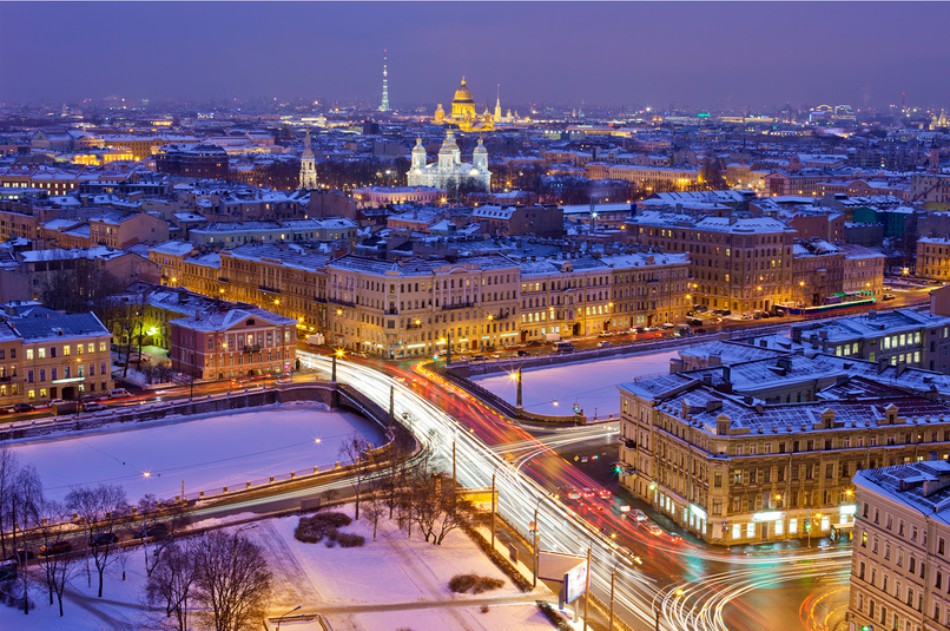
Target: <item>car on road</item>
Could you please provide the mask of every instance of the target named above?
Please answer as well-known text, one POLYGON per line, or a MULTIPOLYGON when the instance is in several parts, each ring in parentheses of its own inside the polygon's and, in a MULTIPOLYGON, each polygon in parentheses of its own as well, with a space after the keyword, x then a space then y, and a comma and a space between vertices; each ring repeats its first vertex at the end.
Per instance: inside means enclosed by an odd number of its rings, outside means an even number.
POLYGON ((137 539, 153 538, 158 539, 164 538, 168 533, 168 528, 166 524, 162 523, 155 523, 135 531, 132 536, 137 539))
POLYGON ((93 412, 100 411, 106 409, 106 406, 100 403, 90 402, 83 405, 83 411, 88 412, 93 412))
POLYGON ((113 388, 109 393, 110 398, 127 398, 133 396, 124 388, 113 388))
POLYGON ((895 299, 896 297, 892 294, 884 294, 882 297, 882 301, 890 301, 895 299))
POLYGON ((530 355, 526 350, 517 350, 516 355, 519 357, 526 357, 530 355))
POLYGON ((99 546, 115 544, 118 540, 118 536, 114 533, 110 532, 106 532, 102 533, 98 533, 89 537, 89 546, 92 547, 100 547, 99 546))
POLYGON ((679 534, 673 533, 666 533, 665 538, 670 542, 675 544, 679 544, 683 543, 683 538, 679 534))
POLYGON ((13 406, 14 412, 19 413, 29 412, 35 410, 35 408, 32 404, 21 402, 22 403, 17 403, 13 406))
POLYGON ((648 518, 645 512, 639 509, 632 509, 628 514, 630 519, 632 519, 637 522, 645 522, 648 518))
POLYGON ((644 526, 651 535, 659 537, 663 535, 664 531, 658 526, 654 523, 650 522, 644 522, 644 526))
POLYGON ((597 348, 609 348, 613 346, 613 343, 609 341, 603 340, 605 341, 599 341, 597 344, 597 348))
POLYGON ((45 545, 40 548, 40 555, 48 556, 66 553, 72 550, 72 546, 70 542, 62 540, 58 541, 55 541, 48 545, 45 545))

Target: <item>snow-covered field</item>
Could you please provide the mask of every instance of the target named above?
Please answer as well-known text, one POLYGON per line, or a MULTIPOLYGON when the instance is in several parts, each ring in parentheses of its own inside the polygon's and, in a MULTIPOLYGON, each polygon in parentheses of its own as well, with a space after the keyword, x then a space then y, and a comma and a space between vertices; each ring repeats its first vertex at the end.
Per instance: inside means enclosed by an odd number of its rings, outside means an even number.
POLYGON ((378 427, 360 416, 329 409, 318 404, 286 404, 223 416, 171 419, 147 424, 119 425, 104 430, 47 440, 24 442, 11 446, 22 463, 35 465, 48 496, 61 499, 72 487, 100 483, 122 484, 132 504, 148 492, 160 498, 172 498, 180 494, 183 480, 188 496, 200 491, 217 492, 224 486, 234 486, 292 472, 312 472, 314 465, 326 470, 340 460, 339 449, 342 442, 356 431, 376 445, 383 439, 378 427))
MULTIPOLYGON (((512 629, 535 631, 552 628, 534 606, 532 597, 515 588, 464 533, 456 531, 449 534, 441 547, 426 543, 416 536, 408 540, 405 533, 386 521, 381 523, 377 541, 373 543, 370 525, 361 522, 342 528, 342 532, 361 534, 367 539, 365 547, 345 549, 298 542, 292 537, 298 516, 258 521, 257 526, 242 533, 263 547, 275 580, 269 615, 275 618, 299 605, 301 614, 324 614, 335 631, 394 631, 398 629, 431 630, 506 631, 512 629), (471 572, 504 580, 504 587, 477 596, 452 594, 446 585, 453 575, 471 572), (481 612, 481 601, 492 598, 487 611, 481 612), (479 604, 464 604, 478 598, 479 604)), ((127 580, 123 583, 119 565, 108 568, 103 601, 95 598, 95 575, 90 587, 82 570, 72 578, 64 605, 64 617, 60 620, 56 606, 49 607, 40 582, 34 585, 33 599, 38 606, 28 616, 0 604, 0 629, 14 629, 54 631, 115 631, 160 629, 164 613, 150 611, 144 600, 145 575, 140 547, 127 551, 127 580)), ((315 631, 321 628, 313 619, 306 623, 286 620, 280 626, 290 631, 315 631)), ((547 591, 532 595, 550 600, 554 597, 547 591)), ((343 509, 352 516, 352 506, 343 509)))
MULTIPOLYGON (((670 359, 677 356, 677 350, 657 353, 539 368, 523 371, 523 404, 526 410, 541 414, 570 414, 574 403, 578 404, 589 418, 597 414, 601 417, 619 414, 619 394, 615 385, 642 377, 669 373, 670 359)), ((517 383, 506 373, 473 378, 481 386, 511 403, 516 403, 517 383)))

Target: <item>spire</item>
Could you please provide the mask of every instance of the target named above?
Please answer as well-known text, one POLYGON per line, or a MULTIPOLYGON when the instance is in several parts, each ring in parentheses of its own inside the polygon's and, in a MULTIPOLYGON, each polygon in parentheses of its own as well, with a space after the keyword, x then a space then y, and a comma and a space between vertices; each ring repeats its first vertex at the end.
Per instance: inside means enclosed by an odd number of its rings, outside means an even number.
POLYGON ((500 102, 500 84, 496 84, 496 102, 494 110, 494 114, 493 118, 496 123, 502 121, 502 110, 500 102))
POLYGON ((389 112, 391 108, 390 107, 388 85, 388 49, 384 49, 384 57, 381 104, 378 108, 378 111, 383 112, 389 112))

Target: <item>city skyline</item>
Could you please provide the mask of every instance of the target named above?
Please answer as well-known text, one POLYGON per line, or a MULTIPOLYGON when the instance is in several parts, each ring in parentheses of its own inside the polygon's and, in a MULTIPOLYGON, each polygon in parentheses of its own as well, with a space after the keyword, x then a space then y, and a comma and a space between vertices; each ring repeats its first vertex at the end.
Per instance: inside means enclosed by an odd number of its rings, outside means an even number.
POLYGON ((389 99, 394 105, 447 103, 462 74, 468 79, 479 107, 493 104, 498 83, 503 105, 534 103, 677 106, 687 108, 734 109, 825 103, 880 108, 905 101, 925 107, 950 103, 950 86, 938 79, 950 65, 950 52, 941 38, 942 26, 950 20, 950 5, 935 3, 748 4, 744 3, 566 3, 558 4, 474 2, 455 5, 395 3, 201 3, 176 5, 174 12, 156 3, 4 3, 0 8, 0 52, 5 80, 0 100, 11 102, 93 99, 113 96, 154 99, 265 98, 380 102, 384 48, 388 50, 389 99), (894 29, 900 23, 914 24, 914 29, 894 29))

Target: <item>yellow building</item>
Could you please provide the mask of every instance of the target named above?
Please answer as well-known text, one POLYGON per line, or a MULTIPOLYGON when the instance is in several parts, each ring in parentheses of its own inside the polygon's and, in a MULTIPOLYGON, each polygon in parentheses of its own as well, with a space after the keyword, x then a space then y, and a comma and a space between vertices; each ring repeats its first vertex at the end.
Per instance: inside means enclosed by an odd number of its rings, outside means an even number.
POLYGON ((451 113, 447 116, 441 103, 438 106, 431 122, 440 125, 457 125, 462 132, 469 132, 490 131, 494 129, 494 118, 487 108, 481 115, 477 114, 474 100, 465 80, 463 77, 451 103, 451 113))

